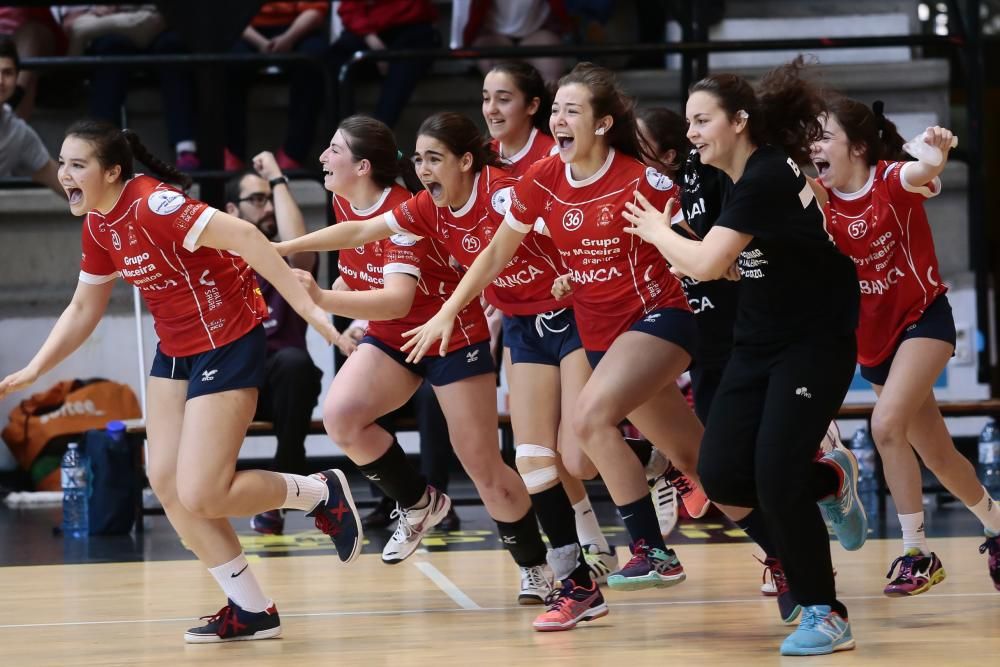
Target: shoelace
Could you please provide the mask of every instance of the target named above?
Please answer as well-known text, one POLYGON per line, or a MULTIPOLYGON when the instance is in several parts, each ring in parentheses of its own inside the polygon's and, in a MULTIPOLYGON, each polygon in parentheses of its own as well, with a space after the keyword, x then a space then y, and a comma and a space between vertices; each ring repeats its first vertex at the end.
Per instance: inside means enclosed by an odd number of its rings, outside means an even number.
POLYGON ((693 493, 694 489, 690 481, 680 470, 672 466, 665 474, 667 481, 676 488, 682 497, 686 497, 693 493))
POLYGON ((621 570, 624 570, 633 566, 637 566, 649 559, 650 554, 650 550, 643 540, 639 540, 632 545, 632 557, 621 570))
POLYGON ((817 611, 813 607, 805 606, 802 611, 802 615, 799 627, 800 630, 815 630, 821 623, 823 619, 817 611))
POLYGON ((549 584, 545 577, 541 566, 536 566, 532 567, 526 567, 522 568, 522 589, 526 583, 530 588, 549 588, 549 584))
POLYGON ((398 506, 390 514, 390 519, 398 519, 397 527, 393 535, 393 539, 398 539, 401 541, 408 541, 414 534, 414 530, 408 519, 409 510, 398 506))
POLYGON ((912 578, 912 570, 915 563, 921 556, 904 555, 898 557, 893 561, 885 578, 891 579, 897 564, 899 564, 899 574, 896 579, 908 579, 912 578))
POLYGON ((341 524, 332 522, 326 515, 321 513, 316 516, 316 525, 322 532, 332 537, 338 535, 341 531, 341 524))
POLYGON ((565 580, 560 587, 555 588, 544 598, 544 604, 548 607, 548 611, 559 611, 567 604, 571 601, 570 595, 573 585, 570 580, 565 580))
POLYGON ((222 621, 223 623, 226 618, 234 613, 233 609, 230 605, 226 605, 213 615, 202 616, 199 620, 204 620, 210 623, 222 621))
POLYGON ((762 576, 762 582, 765 582, 768 575, 769 575, 776 588, 776 592, 779 596, 789 591, 787 578, 779 562, 775 559, 769 558, 763 561, 754 554, 754 558, 766 568, 762 576))
POLYGON ((987 538, 983 544, 979 546, 979 553, 984 554, 988 550, 991 556, 1000 556, 1000 536, 997 537, 987 538))

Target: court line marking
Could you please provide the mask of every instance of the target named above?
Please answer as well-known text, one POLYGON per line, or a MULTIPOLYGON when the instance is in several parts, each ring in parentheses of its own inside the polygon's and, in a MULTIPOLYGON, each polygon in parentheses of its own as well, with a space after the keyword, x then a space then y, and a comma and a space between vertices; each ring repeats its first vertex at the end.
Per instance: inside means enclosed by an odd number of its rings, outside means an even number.
POLYGON ((480 610, 482 608, 466 594, 444 574, 428 561, 417 561, 413 565, 418 569, 434 583, 457 604, 464 609, 471 610, 480 610))
MULTIPOLYGON (((494 607, 482 607, 477 605, 471 608, 444 608, 385 610, 337 611, 325 612, 293 613, 281 614, 287 618, 378 616, 475 612, 506 612, 514 610, 523 610, 527 607, 517 605, 494 607)), ((128 624, 189 622, 195 620, 192 616, 179 618, 127 619, 96 621, 75 621, 46 623, 0 624, 0 630, 52 627, 90 626, 128 624)), ((647 607, 757 603, 766 602, 772 598, 762 596, 746 599, 682 600, 671 601, 613 602, 610 607, 647 607)), ((962 598, 995 597, 996 592, 983 592, 981 593, 927 593, 912 597, 916 600, 932 600, 936 598, 962 598)), ((891 600, 883 595, 847 596, 837 598, 843 601, 856 600, 891 600)))

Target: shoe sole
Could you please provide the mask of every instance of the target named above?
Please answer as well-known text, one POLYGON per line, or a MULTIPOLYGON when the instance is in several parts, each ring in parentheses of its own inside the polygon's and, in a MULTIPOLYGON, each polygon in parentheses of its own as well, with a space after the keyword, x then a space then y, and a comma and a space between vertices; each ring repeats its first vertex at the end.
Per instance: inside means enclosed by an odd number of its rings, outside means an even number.
POLYGON ((275 638, 281 635, 281 626, 275 628, 259 631, 251 635, 238 636, 229 638, 222 638, 217 635, 197 635, 186 633, 184 637, 186 643, 195 644, 221 643, 237 641, 260 640, 275 638))
POLYGON ((704 517, 708 512, 711 506, 711 501, 706 499, 706 501, 702 507, 695 513, 682 496, 682 501, 689 515, 693 519, 699 519, 704 517))
POLYGON ((413 548, 407 553, 387 559, 383 553, 382 562, 389 565, 394 565, 402 562, 414 553, 417 549, 423 537, 432 529, 441 522, 451 509, 452 503, 450 497, 443 493, 442 496, 446 501, 442 510, 429 515, 423 531, 419 539, 415 540, 413 548))
POLYGON ((927 591, 932 587, 942 582, 946 579, 946 574, 943 568, 937 571, 931 576, 926 584, 909 592, 900 590, 884 591, 885 597, 895 598, 912 597, 923 593, 927 591))
POLYGON ((609 576, 607 585, 614 590, 629 591, 645 590, 651 588, 667 588, 675 586, 683 582, 686 578, 686 574, 682 572, 678 575, 674 575, 670 577, 665 577, 658 575, 630 578, 618 575, 609 576))
POLYGON ((341 487, 341 494, 351 511, 351 515, 354 521, 357 533, 355 541, 350 552, 345 558, 338 548, 337 552, 342 563, 350 563, 357 559, 362 549, 363 543, 363 529, 349 485, 344 474, 338 469, 332 469, 331 471, 337 478, 341 487))
POLYGON ((807 656, 826 655, 841 651, 852 650, 857 647, 854 638, 834 646, 829 650, 824 648, 812 649, 801 649, 793 651, 789 651, 781 650, 781 655, 794 656, 807 656))
POLYGON ((564 623, 533 623, 533 627, 536 631, 543 632, 565 631, 573 629, 578 623, 592 621, 603 617, 610 613, 605 602, 597 607, 586 609, 579 617, 570 620, 564 623))
POLYGON ((517 600, 517 604, 521 606, 535 606, 544 604, 544 598, 533 594, 527 594, 521 593, 517 600))
POLYGON ((782 617, 783 623, 788 624, 793 624, 800 615, 802 610, 801 605, 796 605, 788 617, 782 617))

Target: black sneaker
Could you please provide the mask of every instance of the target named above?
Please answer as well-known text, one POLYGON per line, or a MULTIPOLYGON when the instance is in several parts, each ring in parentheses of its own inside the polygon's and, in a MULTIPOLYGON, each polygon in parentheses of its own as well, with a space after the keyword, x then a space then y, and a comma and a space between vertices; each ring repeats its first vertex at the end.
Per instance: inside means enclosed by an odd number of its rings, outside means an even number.
POLYGON ((391 516, 392 511, 396 509, 396 503, 388 497, 383 496, 375 507, 370 512, 361 518, 361 524, 364 530, 381 529, 386 528, 392 524, 394 520, 391 516))
POLYGON ((265 534, 282 535, 284 526, 284 510, 278 509, 260 513, 251 518, 251 529, 260 534, 265 534))
POLYGON ((320 503, 306 516, 315 518, 316 528, 328 535, 335 546, 340 560, 345 563, 355 560, 360 553, 363 540, 362 528, 346 477, 339 469, 329 469, 311 476, 326 482, 328 489, 328 500, 320 503))
POLYGON ((447 532, 457 531, 461 529, 461 521, 455 510, 454 504, 453 503, 443 520, 436 526, 436 530, 447 532))
POLYGON ((278 637, 281 632, 280 620, 276 607, 273 603, 263 612, 248 612, 229 599, 228 604, 213 615, 200 618, 208 622, 204 625, 186 630, 185 641, 189 643, 213 643, 235 641, 268 639, 278 637))

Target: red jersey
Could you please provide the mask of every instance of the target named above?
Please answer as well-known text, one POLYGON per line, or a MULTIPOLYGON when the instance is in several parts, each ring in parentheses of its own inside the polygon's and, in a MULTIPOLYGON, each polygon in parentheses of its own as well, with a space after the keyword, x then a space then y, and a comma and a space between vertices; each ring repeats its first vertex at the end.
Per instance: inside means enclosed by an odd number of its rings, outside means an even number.
POLYGON ((616 338, 647 313, 664 308, 691 310, 680 284, 655 246, 623 231, 627 224, 622 215, 626 202, 635 202, 634 192, 638 190, 655 206, 662 209, 669 199, 679 195, 679 189, 669 178, 629 157, 617 154, 612 148, 604 165, 592 176, 582 181, 573 180, 568 166, 556 155, 535 163, 512 190, 510 208, 505 221, 514 229, 525 232, 537 225, 545 224, 574 280, 573 304, 582 341, 586 350, 606 351, 616 338))
POLYGON ((149 176, 138 175, 127 182, 117 202, 106 215, 91 210, 85 217, 82 232, 82 254, 80 280, 90 284, 101 284, 120 276, 139 289, 152 315, 162 351, 169 356, 184 357, 220 347, 242 336, 267 317, 267 309, 251 268, 238 256, 230 252, 199 246, 199 237, 217 210, 149 176))
POLYGON ((859 278, 861 296, 860 319, 857 331, 859 360, 863 366, 876 366, 890 356, 906 327, 918 320, 929 305, 948 289, 941 280, 931 232, 923 206, 925 200, 938 194, 941 187, 939 178, 922 187, 912 186, 905 181, 906 163, 881 161, 871 169, 868 181, 861 190, 848 194, 829 188, 828 229, 840 251, 854 260, 859 278))
POLYGON ((532 128, 527 143, 515 154, 504 158, 501 151, 502 147, 499 141, 492 139, 490 145, 497 153, 501 154, 502 158, 509 167, 509 175, 519 178, 536 162, 541 159, 555 154, 557 150, 555 140, 550 136, 541 132, 536 128, 532 128))
MULTIPOLYGON (((451 255, 461 266, 468 268, 483 249, 490 243, 497 228, 502 222, 508 206, 510 188, 516 181, 504 170, 486 167, 476 175, 470 199, 458 211, 436 206, 428 191, 422 191, 387 214, 386 221, 397 232, 414 236, 435 238, 443 243, 451 255)), ((533 315, 566 307, 566 303, 556 300, 551 294, 552 281, 565 270, 551 239, 533 231, 526 237, 515 255, 484 293, 489 303, 507 315, 533 315)))
MULTIPOLYGON (((384 276, 395 273, 412 275, 417 281, 417 288, 411 308, 406 316, 392 321, 370 321, 365 333, 396 349, 400 349, 405 341, 401 334, 427 322, 453 292, 462 275, 449 263, 447 250, 432 239, 414 240, 413 236, 397 234, 390 238, 372 242, 360 247, 340 250, 338 254, 338 265, 340 273, 348 287, 356 291, 380 289, 384 287, 384 276)), ((456 318, 454 334, 449 342, 449 352, 490 339, 489 330, 479 301, 474 301, 464 308, 456 318)), ((410 198, 410 193, 402 186, 394 185, 385 190, 380 198, 370 209, 356 210, 346 199, 335 195, 333 199, 334 212, 338 221, 371 219, 390 211, 410 198)))

